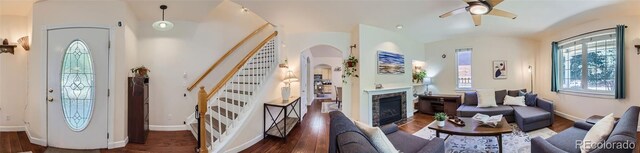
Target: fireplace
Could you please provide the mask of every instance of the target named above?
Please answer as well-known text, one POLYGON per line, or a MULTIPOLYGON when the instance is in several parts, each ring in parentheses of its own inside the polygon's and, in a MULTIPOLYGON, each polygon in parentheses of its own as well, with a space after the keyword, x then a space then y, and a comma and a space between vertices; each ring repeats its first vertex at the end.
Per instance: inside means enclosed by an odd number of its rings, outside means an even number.
POLYGON ((406 121, 407 117, 406 104, 406 92, 396 92, 398 93, 381 94, 377 95, 373 95, 372 100, 372 126, 378 126, 406 121))
POLYGON ((380 113, 379 122, 380 125, 383 125, 391 123, 398 121, 402 119, 402 96, 398 95, 396 96, 384 98, 381 98, 379 104, 380 113))

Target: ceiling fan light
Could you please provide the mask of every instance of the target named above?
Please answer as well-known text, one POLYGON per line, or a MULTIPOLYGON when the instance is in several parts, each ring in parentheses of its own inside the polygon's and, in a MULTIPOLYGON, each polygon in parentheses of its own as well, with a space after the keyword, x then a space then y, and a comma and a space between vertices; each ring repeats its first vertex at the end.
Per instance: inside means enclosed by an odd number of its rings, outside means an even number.
POLYGON ((488 13, 489 11, 489 7, 485 5, 478 4, 476 5, 471 5, 469 8, 469 12, 474 15, 483 15, 488 13))

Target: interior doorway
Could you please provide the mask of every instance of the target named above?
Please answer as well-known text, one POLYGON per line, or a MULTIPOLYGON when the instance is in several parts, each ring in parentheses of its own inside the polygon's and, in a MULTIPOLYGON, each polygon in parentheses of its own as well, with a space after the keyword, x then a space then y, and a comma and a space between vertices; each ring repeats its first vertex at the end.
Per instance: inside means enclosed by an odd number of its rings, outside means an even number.
POLYGON ((301 55, 301 59, 305 60, 304 64, 301 68, 302 76, 304 76, 303 82, 301 89, 302 93, 306 97, 307 105, 311 105, 314 100, 324 99, 321 101, 328 102, 332 101, 335 102, 337 97, 341 97, 337 91, 342 88, 343 83, 342 78, 342 68, 343 52, 335 47, 328 45, 316 45, 302 51, 301 55))
POLYGON ((62 28, 47 30, 47 97, 46 101, 47 107, 47 140, 48 146, 71 149, 91 149, 108 148, 108 109, 109 65, 109 42, 110 30, 105 28, 62 28))

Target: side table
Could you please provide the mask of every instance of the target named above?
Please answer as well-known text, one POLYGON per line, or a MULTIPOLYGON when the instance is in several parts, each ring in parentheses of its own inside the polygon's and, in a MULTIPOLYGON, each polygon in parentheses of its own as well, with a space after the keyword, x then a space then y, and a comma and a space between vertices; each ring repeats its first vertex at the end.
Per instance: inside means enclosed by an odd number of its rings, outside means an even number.
POLYGON ((301 113, 300 97, 295 98, 291 98, 288 100, 282 100, 281 98, 270 102, 264 103, 263 109, 264 109, 263 120, 264 134, 264 138, 268 135, 283 138, 286 142, 286 137, 293 128, 301 121, 299 112, 301 113), (279 108, 280 110, 275 117, 269 108, 279 108), (267 113, 272 123, 266 129, 267 119, 267 113), (293 113, 296 115, 294 117, 290 117, 291 113, 293 113), (298 111, 296 111, 296 104, 298 108, 298 111), (277 121, 282 117, 281 121, 277 121), (291 109, 288 108, 291 107, 291 109))

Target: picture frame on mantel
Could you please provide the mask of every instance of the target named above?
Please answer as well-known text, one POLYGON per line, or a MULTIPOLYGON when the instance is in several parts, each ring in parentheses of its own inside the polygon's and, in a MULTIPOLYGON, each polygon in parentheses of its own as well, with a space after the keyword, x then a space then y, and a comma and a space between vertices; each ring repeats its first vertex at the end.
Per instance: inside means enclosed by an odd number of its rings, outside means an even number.
POLYGON ((494 80, 495 79, 507 79, 507 73, 508 75, 507 66, 507 61, 503 60, 495 60, 492 63, 493 67, 492 68, 493 72, 492 72, 494 80))
POLYGON ((385 51, 378 51, 377 54, 377 61, 378 71, 377 69, 378 74, 404 74, 405 72, 405 62, 404 55, 398 53, 394 53, 385 51))

